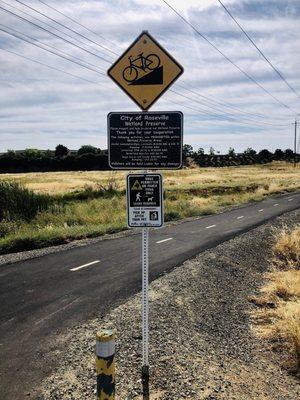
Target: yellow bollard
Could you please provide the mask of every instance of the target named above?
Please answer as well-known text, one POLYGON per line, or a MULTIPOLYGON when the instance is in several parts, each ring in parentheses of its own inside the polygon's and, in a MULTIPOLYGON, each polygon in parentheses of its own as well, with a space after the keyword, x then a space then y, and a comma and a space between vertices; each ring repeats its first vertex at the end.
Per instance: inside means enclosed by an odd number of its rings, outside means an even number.
POLYGON ((103 330, 98 332, 96 336, 96 353, 97 357, 96 359, 97 381, 97 400, 115 400, 115 334, 113 330, 103 330))

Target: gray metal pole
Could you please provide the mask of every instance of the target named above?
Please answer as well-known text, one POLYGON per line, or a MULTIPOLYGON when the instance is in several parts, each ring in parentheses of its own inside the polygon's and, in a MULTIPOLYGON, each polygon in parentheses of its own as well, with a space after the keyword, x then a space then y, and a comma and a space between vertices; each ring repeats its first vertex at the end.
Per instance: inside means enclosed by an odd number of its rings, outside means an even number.
POLYGON ((143 228, 142 233, 142 374, 143 396, 144 400, 149 400, 149 304, 148 293, 149 271, 149 228, 143 228))
POLYGON ((294 142, 294 167, 296 167, 297 159, 297 119, 295 119, 295 127, 294 142))

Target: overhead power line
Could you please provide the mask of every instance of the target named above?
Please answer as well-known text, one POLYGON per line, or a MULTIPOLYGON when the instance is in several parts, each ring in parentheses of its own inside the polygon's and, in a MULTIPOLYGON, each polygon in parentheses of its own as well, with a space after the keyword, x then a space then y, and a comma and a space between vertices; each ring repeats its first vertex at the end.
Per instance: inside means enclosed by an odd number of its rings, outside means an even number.
MULTIPOLYGON (((100 82, 93 81, 71 73, 39 61, 31 58, 10 50, 4 48, 0 46, 0 49, 11 54, 13 54, 19 57, 42 66, 56 71, 81 80, 85 81, 85 82, 102 86, 104 85, 100 82)), ((168 100, 164 100, 183 107, 187 108, 197 112, 197 115, 204 116, 215 117, 219 119, 222 116, 216 115, 211 114, 213 113, 206 112, 197 108, 192 107, 188 105, 177 102, 169 99, 168 100)), ((259 122, 250 124, 246 122, 240 120, 228 119, 224 120, 224 118, 222 122, 226 122, 231 123, 231 122, 249 126, 258 126, 263 128, 259 122)), ((278 128, 281 126, 277 125, 275 126, 278 128)))
POLYGON ((48 50, 36 43, 34 43, 14 33, 8 32, 7 30, 0 28, 0 31, 4 32, 9 35, 19 39, 26 42, 43 50, 53 54, 59 57, 76 64, 89 70, 101 75, 106 76, 106 74, 104 73, 89 67, 83 64, 73 60, 63 55, 58 53, 51 50, 48 50))
MULTIPOLYGON (((91 30, 87 27, 79 22, 79 21, 72 18, 64 13, 63 13, 56 8, 52 6, 51 6, 46 2, 42 0, 36 0, 38 1, 54 11, 80 26, 92 33, 105 40, 115 46, 115 43, 114 43, 110 41, 106 38, 91 30)), ((225 107, 233 109, 245 114, 256 116, 260 118, 268 118, 268 116, 253 113, 245 111, 231 105, 227 105, 223 103, 218 102, 208 98, 207 96, 200 95, 199 93, 195 93, 196 95, 204 98, 209 101, 211 101, 225 107)), ((193 92, 188 88, 182 86, 185 90, 193 92)), ((177 84, 177 86, 181 86, 179 85, 177 84)), ((15 0, 18 1, 20 0, 15 0)))
POLYGON ((226 12, 236 24, 244 34, 247 38, 257 50, 264 59, 281 79, 294 93, 299 99, 300 97, 297 92, 289 83, 283 75, 273 64, 265 55, 261 49, 260 51, 260 49, 254 41, 237 20, 229 10, 223 3, 221 0, 217 0, 226 12))
MULTIPOLYGON (((188 91, 196 95, 197 97, 201 97, 206 99, 206 100, 216 104, 218 104, 224 107, 239 111, 244 114, 252 115, 256 117, 263 118, 269 118, 269 117, 252 113, 249 113, 243 110, 240 110, 235 107, 228 105, 227 106, 219 102, 212 100, 207 97, 202 95, 183 86, 180 87, 182 87, 187 91, 188 91)), ((13 8, 26 15, 48 26, 53 29, 54 29, 63 34, 68 36, 73 39, 74 39, 74 37, 69 35, 62 31, 54 27, 39 19, 32 16, 32 15, 25 12, 16 7, 14 7, 5 2, 6 1, 1 0, 1 2, 7 5, 12 8, 13 8)), ((14 0, 16 1, 35 11, 36 11, 34 8, 28 6, 22 2, 18 0, 14 0)), ((215 109, 209 105, 205 104, 203 104, 204 106, 213 109, 215 109)), ((37 11, 38 13, 48 18, 46 15, 37 11)), ((87 64, 94 66, 96 65, 94 65, 85 61, 83 61, 87 64)), ((219 111, 227 113, 229 112, 222 110, 220 110, 220 109, 216 111, 219 111)), ((51 18, 50 19, 56 23, 57 21, 51 18)), ((76 35, 77 33, 78 32, 72 30, 76 35)), ((50 10, 54 7, 49 6, 50 10)), ((87 44, 82 42, 80 42, 85 45, 87 44)), ((45 4, 47 3, 45 3, 41 1, 41 3, 45 4)), ((63 27, 65 27, 65 25, 61 24, 63 27)), ((30 38, 33 40, 38 40, 36 39, 30 38)), ((88 38, 86 38, 86 40, 91 40, 88 38)), ((46 47, 48 45, 42 44, 46 47)), ((73 58, 78 59, 77 57, 73 57, 73 58)), ((27 35, 22 34, 25 36, 27 35)), ((69 29, 68 26, 67 29, 69 29)))
MULTIPOLYGON (((77 20, 71 17, 64 13, 63 13, 56 8, 52 6, 50 6, 47 2, 40 0, 36 0, 38 1, 54 11, 68 19, 79 26, 80 26, 96 36, 102 39, 103 39, 115 47, 117 44, 104 37, 98 33, 92 30, 86 26, 81 23, 77 20)), ((117 45, 119 48, 120 46, 117 45)))
MULTIPOLYGON (((193 91, 186 87, 177 84, 177 86, 184 88, 186 90, 191 92, 200 97, 202 97, 206 99, 207 100, 220 105, 224 107, 239 111, 239 112, 261 118, 269 118, 268 116, 260 114, 257 114, 245 111, 231 105, 227 105, 210 99, 206 96, 200 95, 200 94, 193 91)), ((111 42, 103 36, 99 35, 77 21, 70 17, 64 13, 63 13, 54 7, 49 5, 49 4, 44 1, 40 0, 36 0, 38 1, 54 11, 75 23, 91 32, 92 33, 107 41, 111 43, 115 46, 115 44, 111 42)), ((23 4, 23 3, 18 0, 14 0, 19 2, 23 4)), ((116 54, 118 53, 113 53, 116 54)))
POLYGON ((78 38, 73 36, 58 28, 38 18, 33 16, 32 14, 28 13, 17 7, 10 4, 3 0, 0 0, 0 2, 13 9, 16 10, 22 14, 25 15, 33 20, 43 24, 43 25, 49 27, 47 28, 53 29, 58 32, 65 36, 82 44, 89 47, 93 50, 94 50, 94 47, 93 47, 85 42, 84 42, 78 38))
MULTIPOLYGON (((241 118, 239 118, 231 114, 224 112, 221 114, 217 114, 215 113, 213 114, 207 110, 202 109, 200 110, 206 114, 207 114, 212 116, 226 118, 232 121, 241 121, 241 118)), ((278 127, 279 126, 287 126, 290 124, 275 124, 262 121, 256 121, 252 119, 246 118, 245 117, 242 119, 246 120, 242 123, 252 123, 260 125, 274 126, 278 127)), ((195 103, 203 105, 203 104, 192 98, 183 94, 173 90, 174 89, 169 89, 169 91, 177 95, 195 103)))
MULTIPOLYGON (((0 26, 1 26, 17 34, 19 34, 28 39, 33 41, 34 43, 38 43, 43 46, 47 47, 54 50, 55 51, 55 55, 63 55, 67 57, 71 57, 70 61, 72 59, 78 60, 81 63, 83 63, 95 68, 98 68, 98 66, 96 65, 81 59, 77 57, 67 53, 60 50, 59 49, 59 53, 57 53, 57 48, 51 45, 47 44, 44 43, 35 38, 32 37, 17 30, 11 28, 3 24, 0 24, 0 26)), ((99 72, 103 72, 103 75, 105 75, 105 72, 99 70, 99 72)), ((28 42, 31 44, 34 44, 30 42, 28 42)), ((46 50, 47 52, 47 49, 43 49, 46 50)))
MULTIPOLYGON (((252 124, 249 124, 249 118, 247 122, 246 122, 239 120, 234 119, 234 116, 232 115, 227 112, 224 113, 226 114, 213 114, 207 110, 206 110, 202 108, 201 111, 203 116, 203 113, 210 116, 211 117, 222 118, 226 120, 227 121, 238 122, 244 124, 253 125, 253 124, 258 125, 270 125, 268 126, 272 125, 266 122, 255 121, 251 120, 252 124)), ((61 55, 56 52, 50 51, 40 46, 35 43, 33 43, 17 35, 12 34, 2 29, 4 32, 25 41, 42 49, 65 59, 69 61, 74 62, 74 61, 61 55)), ((203 105, 203 104, 196 100, 177 92, 173 91, 176 94, 189 100, 200 104, 203 105)), ((215 108, 210 106, 204 105, 205 107, 210 108, 215 111, 220 111, 220 110, 216 109, 215 108)), ((106 75, 105 74, 90 68, 87 68, 102 75, 106 75)), ((75 62, 76 64, 86 68, 86 66, 80 63, 75 62)), ((48 45, 43 44, 44 46, 53 47, 48 45)), ((36 39, 28 37, 31 39, 37 41, 36 39)), ((271 124, 273 125, 278 127, 278 125, 271 124)), ((29 36, 23 34, 23 36, 29 36)), ((197 111, 200 112, 199 108, 197 111)), ((223 110, 222 109, 221 112, 223 112, 223 110)), ((189 89, 185 89, 188 90, 189 92, 189 89)))
MULTIPOLYGON (((36 9, 26 4, 19 0, 14 0, 17 2, 37 13, 57 24, 74 33, 88 41, 92 42, 95 45, 115 55, 117 55, 117 53, 103 45, 96 42, 77 31, 76 31, 62 23, 50 17, 36 9)), ((46 3, 41 2, 44 4, 46 3)))
POLYGON ((240 67, 232 60, 212 42, 204 35, 190 22, 183 16, 172 6, 165 0, 162 0, 173 12, 189 26, 203 39, 221 55, 245 76, 264 91, 266 93, 270 96, 279 104, 285 108, 289 109, 295 115, 295 111, 276 97, 268 90, 255 79, 240 67))
MULTIPOLYGON (((183 85, 176 83, 176 85, 175 86, 183 89, 193 94, 193 95, 203 99, 207 102, 207 101, 210 103, 200 103, 207 107, 211 107, 211 105, 209 104, 217 105, 221 106, 217 108, 214 108, 222 112, 229 113, 229 112, 221 108, 220 107, 224 107, 228 109, 231 109, 236 113, 231 115, 234 115, 239 116, 244 115, 248 116, 262 119, 262 118, 266 119, 270 119, 274 120, 274 117, 270 117, 266 115, 255 113, 245 111, 239 108, 224 102, 220 102, 212 99, 209 97, 205 96, 194 90, 190 89, 183 85)), ((282 120, 287 118, 286 116, 284 117, 280 117, 277 119, 282 120)))
POLYGON ((47 64, 42 62, 23 55, 13 51, 0 47, 0 49, 11 54, 13 54, 19 57, 32 62, 56 71, 70 76, 87 82, 93 84, 101 85, 101 83, 100 82, 92 81, 88 79, 81 77, 71 73, 47 64))
POLYGON ((45 28, 15 13, 0 6, 0 9, 18 18, 19 19, 24 21, 46 32, 51 34, 51 35, 60 39, 69 44, 94 56, 110 64, 112 62, 111 61, 104 58, 105 57, 100 56, 95 53, 88 50, 66 39, 61 36, 56 34, 45 28))
MULTIPOLYGON (((210 112, 202 108, 200 110, 198 107, 197 111, 203 115, 207 115, 211 117, 219 118, 223 118, 227 121, 236 122, 246 125, 267 126, 273 126, 277 127, 282 126, 286 125, 271 124, 266 122, 249 120, 244 121, 241 119, 237 119, 233 116, 228 113, 226 114, 218 114, 210 112)), ((35 46, 58 56, 74 63, 87 69, 97 73, 101 75, 106 76, 106 74, 100 72, 68 58, 62 55, 51 50, 44 49, 44 48, 36 43, 33 43, 28 40, 23 38, 16 34, 12 33, 0 28, 0 30, 10 35, 20 39, 26 42, 35 46)), ((170 91, 177 95, 186 99, 193 102, 201 104, 196 100, 191 98, 172 89, 170 91)), ((181 106, 183 104, 177 103, 181 106)), ((216 110, 212 107, 211 107, 214 111, 216 110)), ((47 65, 43 63, 42 65, 47 65)), ((191 108, 190 106, 186 108, 191 108)))
MULTIPOLYGON (((233 123, 247 126, 251 126, 257 129, 258 128, 260 128, 262 130, 267 129, 266 126, 263 126, 258 123, 249 124, 249 123, 241 121, 242 120, 222 120, 218 119, 216 120, 220 122, 233 123)), ((183 107, 194 111, 198 114, 197 115, 205 116, 208 115, 204 113, 200 110, 196 108, 189 105, 184 104, 176 102, 170 99, 164 101, 170 102, 181 107, 183 107)), ((275 126, 277 127, 272 127, 272 129, 281 130, 283 129, 279 126, 275 126)), ((213 123, 215 121, 209 121, 213 123)))
MULTIPOLYGON (((79 76, 57 68, 46 64, 31 58, 25 56, 7 49, 5 49, 0 46, 0 49, 9 53, 38 64, 58 72, 66 74, 74 78, 82 80, 88 83, 103 86, 100 82, 92 81, 79 76)), ((210 116, 212 115, 208 113, 199 112, 199 110, 181 103, 176 102, 172 100, 168 99, 169 100, 165 100, 177 105, 196 111, 199 116, 199 114, 203 116, 207 115, 210 116)), ((237 122, 241 124, 244 124, 249 125, 241 121, 237 121, 233 120, 231 121, 225 121, 228 122, 237 122)), ((19 122, 21 121, 17 121, 15 122, 19 122)))

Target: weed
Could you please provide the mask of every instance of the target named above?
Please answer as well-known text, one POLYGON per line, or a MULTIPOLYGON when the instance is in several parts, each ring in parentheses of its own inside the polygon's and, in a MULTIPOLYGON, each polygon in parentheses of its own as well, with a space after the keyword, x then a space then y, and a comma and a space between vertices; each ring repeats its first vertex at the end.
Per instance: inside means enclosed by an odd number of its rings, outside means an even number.
POLYGON ((299 268, 300 246, 300 227, 297 227, 291 231, 284 229, 277 234, 277 239, 273 249, 273 267, 274 271, 266 275, 267 282, 261 290, 261 295, 250 298, 253 303, 260 307, 260 310, 254 313, 254 319, 257 325, 256 330, 260 337, 268 339, 272 345, 273 350, 277 351, 281 356, 283 365, 291 371, 296 372, 300 372, 300 272, 299 268), (269 308, 272 303, 272 309, 269 308))
POLYGON ((278 238, 275 245, 273 249, 274 257, 273 261, 276 266, 280 268, 289 268, 300 269, 300 226, 299 226, 291 232, 286 228, 278 234, 278 238))

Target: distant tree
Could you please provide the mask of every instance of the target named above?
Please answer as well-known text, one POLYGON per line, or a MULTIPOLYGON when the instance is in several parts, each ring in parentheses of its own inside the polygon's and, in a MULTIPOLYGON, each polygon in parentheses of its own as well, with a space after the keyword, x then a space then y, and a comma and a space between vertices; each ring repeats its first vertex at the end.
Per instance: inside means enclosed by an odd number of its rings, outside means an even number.
POLYGON ((285 158, 290 159, 294 157, 294 153, 293 150, 289 149, 287 149, 284 151, 285 157, 285 158))
POLYGON ((197 155, 200 156, 204 155, 205 153, 204 154, 204 149, 203 148, 199 148, 197 152, 197 155))
POLYGON ((255 156, 257 153, 255 150, 250 147, 248 147, 244 152, 245 155, 249 155, 250 156, 255 157, 255 156))
POLYGON ((56 146, 54 155, 56 156, 54 157, 61 158, 67 156, 69 153, 69 149, 65 146, 60 144, 56 146))
POLYGON ((77 156, 80 156, 84 154, 96 154, 101 152, 101 150, 93 146, 89 145, 84 145, 80 147, 80 148, 77 152, 77 156))
POLYGON ((12 157, 16 155, 16 154, 15 150, 9 149, 8 149, 6 153, 7 156, 11 156, 12 157))
POLYGON ((183 147, 183 156, 184 158, 191 157, 193 154, 193 148, 192 146, 188 144, 184 144, 183 147))
POLYGON ((280 149, 276 149, 274 153, 275 158, 276 160, 280 160, 284 159, 284 152, 280 149))
POLYGON ((269 150, 265 149, 261 150, 258 154, 258 156, 261 160, 265 160, 267 161, 271 160, 272 156, 272 154, 269 150))
POLYGON ((235 153, 235 149, 231 147, 228 149, 228 155, 232 157, 236 155, 235 153))
POLYGON ((212 147, 210 147, 209 152, 210 155, 215 155, 215 149, 212 147))
POLYGON ((32 148, 28 148, 24 150, 24 155, 28 158, 34 159, 35 158, 40 158, 42 155, 41 151, 37 149, 32 148))
POLYGON ((44 157, 49 158, 53 156, 53 151, 52 151, 49 149, 47 149, 44 153, 44 157))

